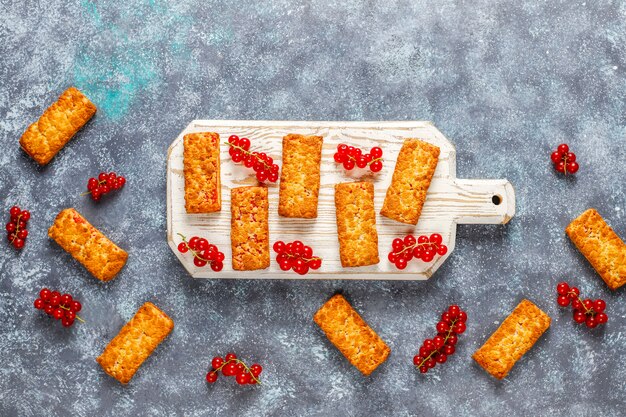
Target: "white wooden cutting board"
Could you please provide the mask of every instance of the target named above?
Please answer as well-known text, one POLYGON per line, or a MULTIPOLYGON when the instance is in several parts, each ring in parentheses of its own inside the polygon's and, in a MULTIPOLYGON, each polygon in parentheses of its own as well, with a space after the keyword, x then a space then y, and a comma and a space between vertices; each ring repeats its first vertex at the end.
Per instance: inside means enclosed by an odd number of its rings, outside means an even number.
POLYGON ((194 278, 337 279, 398 280, 427 280, 454 252, 457 224, 505 224, 515 215, 515 198, 513 186, 506 179, 472 180, 456 179, 456 154, 454 146, 429 122, 327 122, 195 120, 187 126, 173 142, 168 151, 167 178, 167 236, 169 245, 184 266, 194 278), (218 213, 204 214, 187 214, 185 210, 183 164, 183 136, 188 133, 203 131, 218 132, 223 143, 233 134, 251 139, 251 149, 268 153, 281 167, 282 137, 289 133, 324 136, 318 215, 317 219, 293 219, 278 216, 278 183, 269 185, 269 214, 270 248, 277 239, 287 242, 299 240, 312 247, 315 255, 323 259, 322 268, 301 276, 292 271, 281 271, 275 261, 275 253, 271 250, 271 267, 265 270, 251 271, 234 271, 231 266, 230 225, 230 188, 257 184, 253 171, 231 161, 226 144, 221 147, 222 210, 218 213), (380 263, 372 266, 353 268, 342 268, 339 257, 334 201, 334 187, 335 183, 365 180, 373 182, 375 187, 375 207, 379 213, 391 179, 403 138, 417 138, 439 146, 441 150, 439 161, 417 226, 405 225, 377 214, 380 263), (428 263, 413 259, 404 271, 397 270, 387 259, 394 238, 411 234, 416 235, 436 233, 442 234, 444 244, 448 246, 448 253, 428 263), (357 146, 366 151, 376 145, 383 149, 383 170, 375 175, 364 170, 345 171, 342 166, 334 162, 333 155, 339 143, 357 146), (177 251, 177 245, 181 241, 177 233, 181 233, 189 238, 195 235, 206 238, 225 254, 224 269, 217 274, 208 266, 197 268, 190 253, 182 254, 177 251))

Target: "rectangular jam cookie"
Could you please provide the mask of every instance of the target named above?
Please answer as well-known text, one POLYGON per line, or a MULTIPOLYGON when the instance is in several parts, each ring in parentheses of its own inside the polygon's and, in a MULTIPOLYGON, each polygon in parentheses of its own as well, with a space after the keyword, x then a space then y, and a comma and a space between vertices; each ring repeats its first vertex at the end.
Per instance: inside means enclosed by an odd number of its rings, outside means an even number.
POLYGON ((45 110, 38 121, 29 126, 20 139, 21 148, 40 165, 46 165, 72 138, 92 117, 96 112, 96 106, 75 87, 71 87, 62 93, 58 100, 45 110))
POLYGON ((185 207, 187 213, 208 213, 221 211, 220 153, 219 134, 211 132, 202 132, 186 134, 183 139, 184 143, 184 167, 185 189, 185 207))
POLYGON ((391 183, 387 191, 381 212, 382 215, 399 222, 416 225, 419 219, 429 186, 437 165, 440 150, 437 146, 415 139, 406 139, 398 156, 391 183))
POLYGON ((60 212, 48 232, 49 237, 53 239, 65 250, 80 263, 96 278, 103 281, 108 281, 114 278, 127 262, 128 254, 111 241, 73 208, 69 208, 60 212))
POLYGON ((593 267, 611 289, 615 290, 626 284, 626 245, 595 209, 588 209, 565 228, 567 234, 579 250, 587 259, 593 267))
POLYGON ((375 369, 387 359, 390 349, 386 344, 352 307, 342 295, 337 294, 329 300, 314 314, 314 322, 323 330, 330 341, 360 372, 366 376, 370 375, 375 369))
POLYGON ((484 344, 481 348, 474 353, 473 358, 476 362, 494 377, 500 379, 505 378, 513 366, 534 344, 549 327, 551 321, 550 317, 531 302, 524 299, 518 305, 484 344))
POLYGON ((371 265, 379 263, 378 248, 378 237, 376 227, 376 214, 374 206, 374 187, 372 183, 366 182, 355 182, 353 183, 340 183, 335 186, 335 201, 337 228, 340 251, 340 258, 343 267, 354 267, 371 265))
POLYGON ((319 136, 307 136, 296 134, 289 134, 283 138, 282 153, 282 168, 280 180, 279 199, 279 205, 278 214, 285 217, 306 218, 317 218, 318 199, 320 184, 320 167, 323 138, 319 136))
POLYGON ((139 309, 131 320, 123 326, 119 332, 110 342, 96 361, 101 365, 105 372, 123 384, 127 384, 142 364, 168 335, 174 327, 174 322, 162 311, 152 303, 146 302, 139 309))
POLYGON ((251 186, 231 189, 231 230, 232 264, 234 270, 253 270, 269 268, 270 263, 268 216, 269 212, 268 191, 267 187, 251 186))

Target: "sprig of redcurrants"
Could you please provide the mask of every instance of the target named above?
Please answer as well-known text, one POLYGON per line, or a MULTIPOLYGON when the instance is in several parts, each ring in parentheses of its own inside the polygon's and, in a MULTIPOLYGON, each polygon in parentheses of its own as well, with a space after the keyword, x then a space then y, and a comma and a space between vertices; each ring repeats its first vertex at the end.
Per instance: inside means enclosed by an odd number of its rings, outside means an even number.
POLYGON ((12 244, 15 249, 22 249, 25 243, 25 241, 28 235, 27 224, 31 216, 29 210, 22 210, 17 205, 10 208, 10 221, 6 224, 7 238, 10 244, 12 244))
POLYGON ((111 191, 123 188, 126 182, 125 177, 119 176, 114 172, 107 173, 101 172, 98 176, 98 178, 89 178, 87 186, 88 191, 80 195, 90 195, 93 201, 99 201, 103 195, 107 194, 111 191))
POLYGON ((442 314, 441 318, 436 327, 438 334, 432 339, 425 339, 419 350, 419 354, 413 358, 414 365, 418 368, 421 373, 426 373, 430 369, 435 367, 437 363, 442 364, 446 362, 449 356, 453 355, 456 349, 455 346, 458 341, 458 335, 464 333, 466 329, 467 314, 457 305, 452 305, 442 314))
POLYGON ((218 272, 222 270, 225 257, 224 253, 218 250, 217 246, 209 243, 208 240, 194 236, 187 241, 186 237, 180 233, 177 234, 182 238, 182 242, 178 244, 178 251, 181 253, 186 253, 190 250, 194 257, 194 265, 198 267, 205 267, 208 263, 213 271, 218 272))
POLYGON ((381 171, 383 166, 382 163, 383 150, 379 147, 372 147, 369 153, 365 153, 360 149, 356 147, 343 144, 339 144, 337 147, 337 151, 334 155, 334 160, 338 163, 342 164, 344 168, 349 171, 357 167, 362 169, 368 167, 374 173, 381 171))
POLYGON ((561 144, 556 148, 558 149, 551 154, 551 159, 557 172, 565 174, 573 174, 577 172, 579 168, 579 164, 576 161, 576 155, 572 152, 570 152, 568 144, 561 144))
POLYGON ((313 255, 313 251, 311 247, 304 245, 303 242, 297 240, 290 243, 286 243, 282 241, 274 242, 273 249, 277 254, 276 260, 283 271, 287 271, 291 269, 300 275, 304 275, 309 272, 310 269, 315 270, 319 269, 321 267, 322 259, 313 255))
POLYGON ((557 286, 557 294, 558 292, 557 303, 562 307, 567 307, 571 304, 573 308, 573 320, 579 324, 585 323, 588 328, 594 328, 600 324, 604 324, 608 321, 608 317, 605 312, 606 304, 604 300, 600 299, 593 301, 590 299, 580 299, 580 290, 576 287, 570 287, 568 283, 564 282, 560 282, 557 286))
POLYGON ((57 320, 61 320, 63 327, 71 327, 76 319, 84 323, 84 320, 76 314, 82 309, 81 303, 73 298, 70 294, 65 294, 61 295, 58 291, 51 291, 47 288, 40 289, 39 297, 34 302, 34 307, 39 310, 43 310, 47 315, 57 320))
POLYGON ((217 382, 220 370, 224 376, 235 376, 236 382, 240 385, 253 384, 251 385, 261 384, 259 377, 263 369, 260 365, 255 363, 249 367, 233 353, 228 353, 223 360, 220 356, 212 358, 212 369, 206 375, 207 382, 212 383, 217 382))
POLYGON ((447 246, 442 244, 442 235, 435 233, 429 236, 421 235, 417 239, 412 235, 408 235, 403 239, 397 238, 392 241, 392 252, 389 253, 388 260, 401 270, 406 268, 408 261, 414 258, 420 259, 424 262, 431 262, 436 255, 444 256, 447 252, 447 246))
POLYGON ((233 162, 238 163, 243 162, 244 166, 248 168, 253 168, 256 174, 256 178, 260 182, 268 181, 274 183, 278 180, 279 174, 279 166, 273 162, 273 158, 262 152, 250 152, 250 140, 244 137, 240 138, 236 135, 231 135, 227 143, 230 147, 229 152, 233 162))

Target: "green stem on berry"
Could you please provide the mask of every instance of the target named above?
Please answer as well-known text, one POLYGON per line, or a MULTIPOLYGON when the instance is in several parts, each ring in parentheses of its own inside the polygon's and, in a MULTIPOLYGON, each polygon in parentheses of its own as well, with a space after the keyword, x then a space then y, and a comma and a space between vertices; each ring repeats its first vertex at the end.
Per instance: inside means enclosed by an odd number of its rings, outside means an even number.
POLYGON ((227 145, 232 147, 238 150, 247 155, 251 155, 258 161, 256 162, 261 162, 264 166, 266 170, 270 170, 272 167, 268 165, 256 155, 250 151, 246 150, 239 146, 231 144, 230 142, 225 142, 227 145))
MULTIPOLYGON (((84 320, 77 315, 76 314, 76 319, 77 319, 83 323, 86 323, 85 320, 84 320)), ((62 305, 59 305, 59 307, 65 310, 70 311, 70 309, 62 305)))
POLYGON ((251 372, 249 367, 244 362, 239 359, 231 359, 227 361, 225 361, 219 368, 212 370, 215 372, 221 371, 223 367, 232 362, 239 363, 241 363, 249 374, 256 384, 261 385, 261 381, 255 376, 251 372))
MULTIPOLYGON (((453 327, 455 323, 456 323, 458 319, 453 319, 450 325, 446 335, 444 339, 444 347, 446 342, 447 342, 453 331, 453 327)), ((436 348, 425 358, 422 361, 417 367, 418 368, 422 367, 435 353, 440 353, 438 348, 436 348)))

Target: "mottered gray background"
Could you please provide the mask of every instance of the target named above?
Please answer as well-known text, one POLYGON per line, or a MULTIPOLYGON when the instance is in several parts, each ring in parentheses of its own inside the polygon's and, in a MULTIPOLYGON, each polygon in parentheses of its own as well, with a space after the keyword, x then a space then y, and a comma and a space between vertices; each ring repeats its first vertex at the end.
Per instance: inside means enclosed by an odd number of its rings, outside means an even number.
POLYGON ((64 1, 0 1, 0 208, 4 222, 13 203, 31 210, 30 236, 22 252, 0 245, 0 353, 0 414, 4 416, 78 415, 387 415, 410 416, 487 415, 621 415, 626 405, 625 317, 624 289, 612 293, 567 239, 563 227, 586 208, 595 206, 619 234, 626 237, 625 194, 626 3, 619 1, 307 1, 64 1), (457 146, 459 178, 508 178, 517 190, 517 216, 506 226, 459 226, 456 249, 445 265, 428 282, 371 282, 299 279, 266 281, 191 280, 165 242, 165 172, 167 147, 189 121, 193 119, 362 120, 431 120, 457 146), (365 379, 338 353, 312 321, 315 310, 335 292, 341 291, 391 348, 391 357, 371 376, 365 379), (177 327, 125 387, 106 375, 94 361, 104 347, 144 301, 151 300, 173 317, 177 327), (494 380, 471 360, 471 355, 524 296, 535 302, 553 318, 552 327, 502 382, 494 380), (66 87, 76 84, 98 107, 98 114, 46 168, 37 167, 18 147, 19 136, 66 87), (94 279, 46 236, 57 211, 72 205, 130 253, 128 265, 114 281, 104 284, 94 279), (469 314, 468 328, 451 359, 423 377, 410 362, 423 339, 434 335, 439 313, 451 303, 459 303, 469 314), (560 310, 555 301, 555 284, 565 278, 587 295, 607 300, 609 324, 591 331, 573 324, 570 309, 560 310), (212 356, 230 351, 264 366, 263 387, 239 387, 229 378, 209 387, 203 380, 212 356), (44 286, 69 292, 83 302, 84 323, 67 330, 32 307, 39 289, 44 286), (96 204, 80 195, 89 177, 110 169, 128 177, 127 187, 96 204), (562 141, 570 143, 582 166, 576 177, 564 178, 553 171, 549 154, 562 141))

